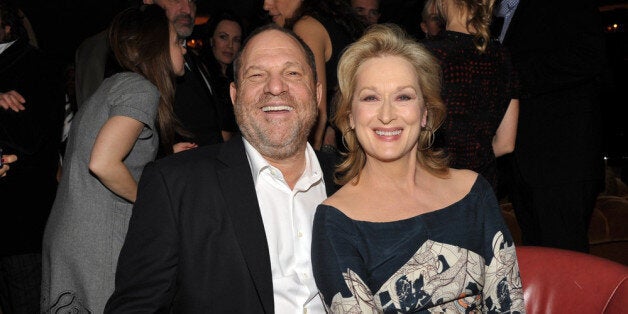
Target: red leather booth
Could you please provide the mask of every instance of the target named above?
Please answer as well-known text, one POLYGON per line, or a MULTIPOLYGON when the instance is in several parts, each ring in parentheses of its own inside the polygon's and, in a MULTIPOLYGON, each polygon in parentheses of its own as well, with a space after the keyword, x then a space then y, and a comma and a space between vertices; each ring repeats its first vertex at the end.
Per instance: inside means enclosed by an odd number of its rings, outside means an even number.
POLYGON ((516 246, 527 314, 546 313, 628 313, 628 267, 610 260, 587 254, 571 251, 552 248, 525 246, 516 246))

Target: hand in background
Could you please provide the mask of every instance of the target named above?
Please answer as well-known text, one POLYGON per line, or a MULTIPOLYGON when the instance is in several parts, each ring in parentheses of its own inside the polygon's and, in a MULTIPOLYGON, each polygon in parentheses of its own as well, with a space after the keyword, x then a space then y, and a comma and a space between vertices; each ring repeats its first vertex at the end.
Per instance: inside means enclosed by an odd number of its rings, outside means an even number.
POLYGON ((23 96, 16 91, 12 90, 5 93, 0 93, 0 107, 6 110, 10 109, 17 112, 27 109, 23 105, 26 101, 23 96))
POLYGON ((189 142, 180 142, 173 145, 173 152, 176 153, 184 151, 190 149, 196 148, 199 146, 195 143, 189 142))
POLYGON ((3 165, 0 169, 0 177, 2 177, 6 176, 8 170, 10 169, 9 164, 14 162, 17 160, 17 156, 15 155, 3 155, 1 156, 3 165))

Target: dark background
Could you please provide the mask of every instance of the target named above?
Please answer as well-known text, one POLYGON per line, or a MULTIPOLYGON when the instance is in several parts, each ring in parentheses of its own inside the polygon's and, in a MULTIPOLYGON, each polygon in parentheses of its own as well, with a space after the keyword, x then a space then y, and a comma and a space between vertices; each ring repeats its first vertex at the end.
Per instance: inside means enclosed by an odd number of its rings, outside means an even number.
MULTIPOLYGON (((51 55, 60 68, 73 64, 74 52, 82 40, 107 27, 113 16, 123 8, 141 0, 108 0, 102 1, 90 0, 16 0, 18 6, 23 10, 33 26, 40 48, 51 55)), ((628 102, 626 91, 628 84, 628 37, 626 33, 626 21, 628 17, 628 0, 600 0, 599 4, 602 17, 602 24, 607 40, 608 69, 605 84, 603 107, 605 118, 605 139, 606 154, 611 162, 628 163, 628 122, 623 113, 628 102)), ((419 23, 423 0, 381 0, 381 22, 394 22, 403 26, 409 33, 417 38, 421 38, 419 23)), ((266 17, 262 9, 263 0, 198 0, 197 16, 208 15, 220 9, 229 9, 242 16, 244 20, 253 25, 264 22, 266 17)), ((196 27, 195 36, 201 36, 202 27, 196 27)))

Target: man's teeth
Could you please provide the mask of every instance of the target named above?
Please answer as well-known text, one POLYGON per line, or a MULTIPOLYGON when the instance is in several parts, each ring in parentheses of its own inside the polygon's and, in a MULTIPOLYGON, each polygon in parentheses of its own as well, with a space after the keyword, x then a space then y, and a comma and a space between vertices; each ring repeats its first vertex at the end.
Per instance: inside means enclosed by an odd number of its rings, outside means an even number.
POLYGON ((389 131, 385 131, 377 130, 374 132, 378 135, 383 136, 393 136, 401 134, 402 131, 401 130, 389 131))
POLYGON ((266 106, 261 109, 265 112, 276 111, 292 111, 293 109, 292 107, 288 106, 266 106))

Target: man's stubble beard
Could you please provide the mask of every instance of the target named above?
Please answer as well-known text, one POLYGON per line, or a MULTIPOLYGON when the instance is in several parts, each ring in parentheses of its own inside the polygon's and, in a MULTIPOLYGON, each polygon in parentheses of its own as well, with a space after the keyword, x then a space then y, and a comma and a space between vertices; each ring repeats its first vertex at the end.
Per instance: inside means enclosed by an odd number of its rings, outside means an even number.
MULTIPOLYGON (((282 137, 281 141, 274 141, 271 135, 274 131, 273 126, 275 126, 272 121, 265 121, 265 123, 259 123, 252 118, 254 116, 248 112, 258 110, 265 101, 265 98, 259 99, 251 111, 246 105, 241 104, 239 100, 244 98, 238 91, 238 100, 234 108, 235 116, 243 137, 256 149, 260 152, 263 156, 279 160, 294 156, 300 149, 305 146, 310 132, 316 121, 318 111, 315 96, 310 100, 311 104, 307 106, 295 106, 295 111, 299 108, 310 108, 309 112, 303 111, 304 116, 296 120, 282 121, 281 124, 288 123, 293 125, 288 131, 288 135, 282 137)), ((296 99, 287 95, 289 103, 296 103, 296 99)))

